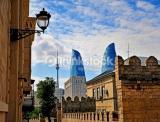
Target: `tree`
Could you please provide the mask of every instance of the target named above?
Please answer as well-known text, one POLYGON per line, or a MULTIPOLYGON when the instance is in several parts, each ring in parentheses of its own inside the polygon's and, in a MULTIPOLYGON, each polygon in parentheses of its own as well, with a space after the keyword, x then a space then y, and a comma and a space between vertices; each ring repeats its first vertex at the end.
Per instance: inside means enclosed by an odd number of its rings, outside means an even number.
POLYGON ((54 82, 53 78, 46 77, 47 78, 43 81, 40 81, 37 85, 37 98, 39 98, 41 107, 40 108, 41 111, 42 117, 46 117, 48 118, 48 122, 51 122, 51 117, 50 119, 52 111, 55 111, 57 98, 56 98, 54 94, 55 92, 55 80, 54 82))
POLYGON ((40 108, 36 107, 36 109, 35 107, 33 111, 29 113, 29 118, 34 119, 39 118, 40 110, 40 108))

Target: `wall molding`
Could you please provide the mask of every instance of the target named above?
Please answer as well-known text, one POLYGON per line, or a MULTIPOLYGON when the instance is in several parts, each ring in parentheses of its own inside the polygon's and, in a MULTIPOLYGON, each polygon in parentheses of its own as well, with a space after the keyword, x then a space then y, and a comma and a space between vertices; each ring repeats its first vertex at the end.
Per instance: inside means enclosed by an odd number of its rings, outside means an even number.
POLYGON ((0 101, 0 112, 8 112, 8 104, 7 104, 4 102, 0 101))

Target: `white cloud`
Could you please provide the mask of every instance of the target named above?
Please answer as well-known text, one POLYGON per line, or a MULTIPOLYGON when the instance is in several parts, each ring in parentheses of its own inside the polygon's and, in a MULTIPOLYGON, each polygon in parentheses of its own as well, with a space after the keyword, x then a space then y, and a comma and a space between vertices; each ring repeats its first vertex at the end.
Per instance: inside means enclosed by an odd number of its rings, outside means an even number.
MULTIPOLYGON (((64 13, 58 13, 58 12, 54 14, 52 20, 49 30, 50 32, 47 34, 43 34, 34 41, 33 46, 32 63, 35 64, 40 63, 38 62, 46 63, 47 58, 51 56, 55 56, 57 49, 58 49, 61 57, 65 57, 70 58, 71 56, 71 49, 77 49, 82 55, 83 60, 91 59, 98 59, 101 63, 104 51, 107 45, 112 42, 116 42, 116 48, 118 55, 121 55, 126 58, 127 56, 127 51, 128 43, 130 43, 130 55, 148 56, 153 55, 160 59, 159 53, 158 55, 160 45, 159 41, 160 37, 160 26, 159 22, 160 18, 160 8, 156 8, 151 4, 147 2, 141 1, 137 1, 137 7, 142 9, 135 10, 128 5, 127 2, 120 0, 122 1, 113 0, 115 1, 98 0, 90 1, 96 9, 93 9, 92 6, 78 6, 78 3, 74 4, 74 6, 77 5, 76 9, 72 9, 68 8, 68 12, 64 13), (73 19, 70 15, 74 12, 81 13, 87 16, 92 17, 91 21, 87 22, 84 20, 88 19, 83 17, 84 21, 78 21, 77 19, 73 19), (115 27, 101 23, 97 23, 102 20, 112 22, 117 26, 115 27), (64 34, 62 33, 65 29, 72 32, 69 34, 64 34), (59 38, 58 38, 54 35, 59 35, 59 38), (57 29, 57 33, 53 30, 57 29), (54 24, 58 22, 59 25, 54 24), (85 34, 89 32, 89 35, 85 34)), ((84 61, 85 69, 94 71, 98 72, 101 67, 100 62, 98 65, 93 63, 90 65, 86 65, 84 61)), ((40 2, 37 7, 36 0, 32 8, 38 9, 48 3, 40 2)), ((61 1, 56 4, 60 4, 65 7, 69 7, 68 3, 61 1)), ((50 12, 54 13, 53 12, 52 8, 47 8, 50 12)), ((69 64, 65 67, 69 69, 69 64)), ((34 13, 33 9, 30 13, 34 13)))
POLYGON ((154 5, 151 4, 147 2, 140 0, 142 1, 137 1, 137 7, 147 11, 152 10, 155 8, 154 5))
POLYGON ((33 65, 39 63, 47 63, 47 61, 50 56, 52 57, 56 57, 57 51, 59 51, 59 55, 64 56, 66 56, 69 52, 62 43, 58 42, 58 40, 54 39, 54 37, 53 36, 48 34, 43 34, 45 35, 37 36, 36 37, 34 43, 33 41, 32 50, 32 63, 33 65))

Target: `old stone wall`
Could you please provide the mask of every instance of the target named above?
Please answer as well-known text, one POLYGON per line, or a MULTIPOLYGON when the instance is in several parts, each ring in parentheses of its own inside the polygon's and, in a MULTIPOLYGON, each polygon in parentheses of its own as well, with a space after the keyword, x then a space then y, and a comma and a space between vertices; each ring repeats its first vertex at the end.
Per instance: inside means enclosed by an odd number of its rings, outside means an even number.
POLYGON ((8 88, 9 72, 9 65, 8 67, 9 61, 9 49, 10 51, 9 42, 10 44, 9 34, 10 18, 10 1, 8 0, 0 0, 0 122, 4 122, 8 111, 8 88))
POLYGON ((62 100, 62 111, 65 113, 69 113, 84 112, 95 112, 96 110, 96 102, 94 98, 86 97, 88 98, 81 97, 81 101, 79 98, 79 97, 76 96, 73 101, 72 101, 71 97, 67 97, 66 101, 63 97, 62 100))
POLYGON ((94 122, 92 121, 99 122, 103 122, 101 121, 110 122, 118 122, 118 116, 117 112, 113 111, 105 111, 101 112, 95 111, 96 109, 95 100, 93 98, 89 98, 89 97, 85 99, 86 98, 82 98, 80 102, 78 99, 78 97, 75 97, 74 101, 71 101, 71 98, 67 98, 67 101, 65 101, 63 100, 61 113, 59 114, 58 118, 58 122, 94 122), (69 107, 67 104, 67 102, 70 105, 69 107))
POLYGON ((118 99, 118 105, 119 117, 120 122, 136 122, 134 121, 143 122, 159 122, 160 120, 160 66, 156 58, 152 56, 147 59, 146 62, 146 66, 141 66, 141 61, 138 57, 134 56, 130 58, 129 58, 127 66, 122 58, 123 57, 117 57, 116 62, 115 75, 116 73, 115 79, 116 77, 116 84, 118 99))
POLYGON ((35 19, 33 18, 29 18, 29 0, 0 0, 0 80, 0 122, 21 122, 22 120, 22 113, 23 91, 23 81, 27 82, 30 87, 31 65, 31 45, 34 38, 34 35, 26 39, 16 40, 18 41, 13 41, 10 37, 11 33, 10 29, 13 28, 23 28, 27 26, 27 21, 29 24, 28 28, 29 27, 32 29, 36 28, 35 27, 35 19), (27 41, 26 40, 31 43, 28 44, 29 49, 26 49, 27 41), (27 76, 25 78, 25 76, 26 71, 27 72, 27 76), (27 66, 27 69, 24 68, 27 66))

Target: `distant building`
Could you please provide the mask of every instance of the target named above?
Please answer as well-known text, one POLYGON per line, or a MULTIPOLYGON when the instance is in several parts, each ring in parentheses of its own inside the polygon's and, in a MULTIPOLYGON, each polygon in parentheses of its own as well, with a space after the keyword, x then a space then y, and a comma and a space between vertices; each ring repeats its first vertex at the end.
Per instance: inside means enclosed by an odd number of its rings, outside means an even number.
POLYGON ((60 103, 62 101, 62 97, 64 97, 64 89, 60 88, 55 88, 55 95, 58 99, 60 103))
POLYGON ((67 81, 65 83, 65 97, 66 99, 69 95, 72 99, 73 98, 76 96, 80 97, 81 99, 82 95, 84 98, 86 95, 86 83, 85 85, 86 80, 85 77, 73 77, 71 78, 67 81))
POLYGON ((109 72, 105 72, 101 74, 91 80, 87 82, 87 96, 92 97, 94 97, 96 100, 96 111, 101 112, 106 112, 106 111, 110 112, 117 111, 118 107, 117 109, 117 97, 115 83, 115 73, 113 72, 107 73, 109 72))
POLYGON ((108 71, 108 72, 112 72, 115 68, 115 60, 116 56, 115 45, 116 44, 112 43, 108 45, 104 53, 103 58, 101 71, 102 73, 108 71))
POLYGON ((34 94, 34 106, 36 107, 40 107, 40 101, 37 97, 37 91, 35 91, 34 94))
POLYGON ((116 44, 112 43, 108 45, 104 53, 102 64, 102 70, 101 68, 102 73, 94 78, 87 82, 87 96, 92 97, 94 97, 96 100, 96 107, 97 111, 104 112, 104 111, 108 111, 112 112, 113 111, 117 111, 117 95, 115 91, 116 91, 115 82, 115 75, 114 71, 115 67, 115 60, 116 56, 115 45, 116 44))
POLYGON ((55 95, 58 99, 60 103, 62 101, 62 97, 64 97, 64 89, 60 88, 59 87, 59 70, 60 66, 59 68, 58 55, 58 51, 57 54, 57 62, 56 66, 57 74, 57 81, 55 85, 56 85, 55 90, 55 95))
POLYGON ((75 96, 82 97, 82 96, 85 97, 86 95, 86 80, 84 68, 83 63, 81 56, 79 52, 75 50, 72 50, 72 56, 71 67, 70 78, 69 80, 65 82, 65 98, 69 97, 68 96, 72 98, 72 100, 75 96))

